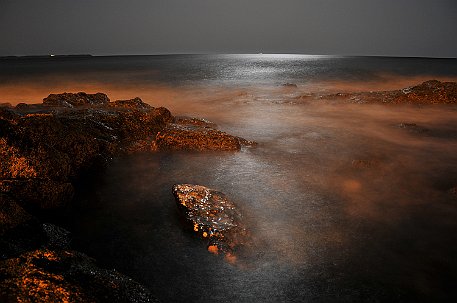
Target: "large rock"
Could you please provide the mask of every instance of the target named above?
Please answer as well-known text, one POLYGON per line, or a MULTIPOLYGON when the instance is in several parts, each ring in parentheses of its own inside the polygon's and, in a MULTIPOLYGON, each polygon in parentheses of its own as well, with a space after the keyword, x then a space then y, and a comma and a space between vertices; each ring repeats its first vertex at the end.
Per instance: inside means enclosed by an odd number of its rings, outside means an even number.
POLYGON ((185 184, 178 184, 173 186, 172 191, 179 209, 181 210, 191 229, 202 238, 207 240, 207 245, 208 251, 217 254, 224 254, 229 261, 233 261, 236 257, 237 253, 242 247, 250 242, 250 238, 247 230, 244 226, 241 214, 236 205, 225 196, 222 192, 199 185, 185 184))
POLYGON ((216 124, 206 120, 193 118, 180 117, 175 119, 175 123, 169 123, 166 128, 157 133, 153 147, 155 150, 185 150, 208 151, 235 151, 240 150, 242 146, 252 146, 256 144, 255 142, 231 135, 216 129, 216 124))
POLYGON ((26 207, 51 208, 62 206, 71 199, 73 192, 72 181, 86 171, 92 169, 95 165, 107 163, 112 157, 125 153, 140 151, 151 151, 152 143, 157 133, 173 120, 171 113, 165 108, 155 108, 144 103, 138 98, 113 102, 112 106, 104 101, 110 100, 103 94, 90 95, 78 92, 78 94, 66 94, 52 95, 46 99, 47 105, 37 105, 13 109, 0 107, 0 155, 2 160, 0 164, 0 192, 8 193, 26 207), (56 106, 50 106, 52 100, 65 100, 75 106, 86 100, 85 107, 66 108, 57 101, 56 106))

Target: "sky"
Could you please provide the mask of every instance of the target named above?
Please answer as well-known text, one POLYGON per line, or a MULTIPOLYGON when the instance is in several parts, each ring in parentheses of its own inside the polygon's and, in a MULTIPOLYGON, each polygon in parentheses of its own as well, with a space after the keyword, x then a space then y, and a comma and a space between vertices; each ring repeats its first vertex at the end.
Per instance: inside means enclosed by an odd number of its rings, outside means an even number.
POLYGON ((42 0, 0 0, 0 56, 20 55, 75 54, 111 55, 144 54, 197 53, 297 53, 306 54, 453 57, 457 57, 457 0, 231 0, 42 0))

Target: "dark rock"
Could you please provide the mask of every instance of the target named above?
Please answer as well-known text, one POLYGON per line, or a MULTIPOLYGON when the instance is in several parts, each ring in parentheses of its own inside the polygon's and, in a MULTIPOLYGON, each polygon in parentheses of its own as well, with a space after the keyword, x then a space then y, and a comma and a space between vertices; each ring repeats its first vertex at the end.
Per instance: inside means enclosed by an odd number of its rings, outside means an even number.
POLYGON ((48 223, 44 223, 43 225, 42 223, 42 228, 46 235, 47 239, 46 247, 53 249, 69 249, 71 240, 70 237, 70 232, 65 229, 55 225, 48 223))
POLYGON ((8 196, 0 193, 0 259, 5 259, 17 256, 26 251, 40 247, 45 241, 45 235, 37 219, 24 210, 15 200, 8 196))
POLYGON ((163 130, 158 133, 157 134, 155 141, 154 149, 159 150, 190 150, 207 151, 211 150, 228 151, 236 151, 241 149, 240 138, 233 136, 221 131, 205 127, 198 127, 175 124, 170 124, 163 130))
POLYGON ((8 102, 2 102, 4 103, 0 103, 0 108, 13 108, 12 104, 8 102))
POLYGON ((293 83, 285 83, 281 85, 284 87, 291 88, 297 88, 297 85, 293 83))
POLYGON ((138 97, 135 97, 137 98, 126 100, 117 100, 113 102, 108 103, 109 106, 113 107, 117 107, 135 109, 147 109, 152 108, 149 104, 145 103, 138 97))
POLYGON ((207 240, 207 246, 209 251, 216 254, 225 254, 228 259, 233 261, 238 250, 250 242, 249 235, 242 222, 242 216, 235 204, 231 201, 221 192, 199 185, 183 184, 173 185, 172 191, 179 209, 181 210, 190 226, 200 237, 207 240))
POLYGON ((60 107, 70 107, 89 105, 104 105, 108 104, 109 100, 106 94, 101 93, 91 94, 87 94, 83 92, 77 93, 69 93, 55 94, 51 94, 47 97, 43 99, 43 105, 49 106, 60 107))
POLYGON ((0 286, 0 302, 7 302, 127 302, 158 302, 144 287, 129 278, 113 270, 108 270, 97 267, 92 259, 83 254, 69 250, 54 250, 42 248, 22 254, 18 257, 0 261, 0 275, 2 279, 0 286))

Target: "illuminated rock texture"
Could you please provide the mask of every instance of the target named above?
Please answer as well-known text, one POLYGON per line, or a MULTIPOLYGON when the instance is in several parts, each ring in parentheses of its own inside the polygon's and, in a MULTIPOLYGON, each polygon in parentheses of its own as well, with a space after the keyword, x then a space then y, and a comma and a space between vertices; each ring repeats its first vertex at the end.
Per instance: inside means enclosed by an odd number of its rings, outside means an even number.
POLYGON ((183 184, 173 185, 172 191, 179 209, 181 210, 193 231, 202 238, 207 240, 208 251, 215 254, 225 254, 226 259, 230 261, 234 261, 238 250, 250 242, 249 235, 242 221, 242 216, 235 204, 231 201, 221 192, 199 185, 183 184))
POLYGON ((0 286, 0 302, 41 302, 45 303, 52 302, 157 302, 146 289, 129 278, 115 271, 98 268, 92 259, 83 254, 69 250, 53 250, 45 248, 40 248, 0 262, 0 274, 3 280, 0 286))
POLYGON ((457 103, 457 82, 442 82, 435 80, 430 80, 418 85, 398 90, 388 91, 365 92, 349 93, 341 93, 325 95, 309 94, 299 96, 298 99, 311 99, 328 100, 341 101, 353 103, 373 103, 396 104, 453 104, 457 103))
POLYGON ((212 150, 231 151, 235 151, 240 150, 242 146, 251 146, 255 144, 254 142, 248 141, 242 138, 231 135, 216 129, 216 125, 215 124, 205 120, 192 118, 181 118, 176 119, 174 123, 170 123, 161 131, 157 134, 154 148, 158 150, 187 150, 208 151, 212 150))

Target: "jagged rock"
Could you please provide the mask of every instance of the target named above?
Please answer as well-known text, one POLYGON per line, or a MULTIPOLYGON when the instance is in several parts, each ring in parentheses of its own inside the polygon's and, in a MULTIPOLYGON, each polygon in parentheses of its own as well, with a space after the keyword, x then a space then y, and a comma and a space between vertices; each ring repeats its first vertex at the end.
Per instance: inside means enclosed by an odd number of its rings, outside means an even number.
MULTIPOLYGON (((22 110, 0 108, 0 155, 2 159, 0 163, 0 192, 9 193, 24 205, 41 208, 49 208, 61 206, 71 199, 73 192, 71 180, 77 177, 84 171, 91 169, 97 163, 105 163, 115 155, 142 150, 151 150, 151 143, 159 130, 163 129, 169 121, 174 121, 171 114, 166 108, 154 108, 145 104, 138 98, 131 101, 138 106, 133 108, 128 100, 119 104, 128 106, 116 106, 73 108, 57 112, 54 107, 45 106, 22 110)), ((75 96, 88 96, 90 102, 100 104, 106 99, 100 95, 89 95, 80 93, 55 95, 76 98, 75 96)))
POLYGON ((113 270, 101 269, 95 265, 94 260, 81 253, 69 250, 54 250, 42 248, 22 254, 18 257, 0 261, 0 275, 2 279, 0 286, 0 302, 7 302, 125 302, 158 302, 144 287, 129 278, 113 270))
POLYGON ((193 150, 204 151, 211 150, 232 151, 241 150, 240 138, 233 136, 221 131, 205 127, 189 126, 174 124, 170 124, 163 130, 158 133, 155 140, 155 144, 154 148, 158 150, 193 150))
POLYGON ((89 105, 106 105, 110 101, 107 95, 103 93, 89 94, 82 92, 77 93, 69 93, 55 94, 51 94, 47 97, 43 99, 43 105, 49 106, 70 107, 89 105))
POLYGON ((216 254, 225 254, 227 258, 231 259, 235 258, 237 250, 250 242, 248 233, 242 221, 242 216, 236 205, 225 196, 222 192, 199 185, 183 184, 178 184, 173 186, 172 191, 179 209, 181 210, 190 226, 200 237, 208 240, 207 245, 209 251, 216 254))

